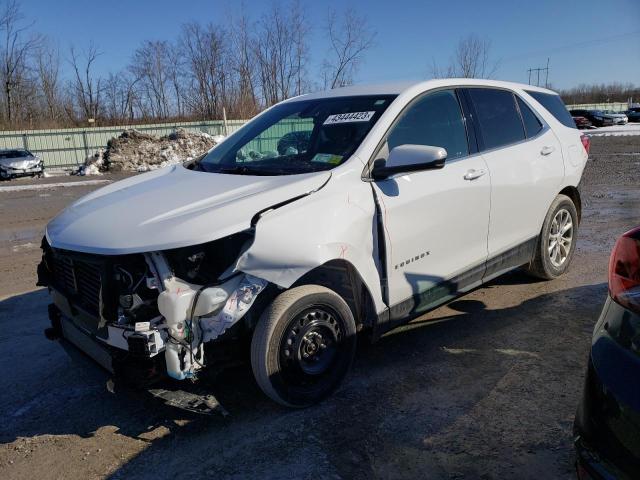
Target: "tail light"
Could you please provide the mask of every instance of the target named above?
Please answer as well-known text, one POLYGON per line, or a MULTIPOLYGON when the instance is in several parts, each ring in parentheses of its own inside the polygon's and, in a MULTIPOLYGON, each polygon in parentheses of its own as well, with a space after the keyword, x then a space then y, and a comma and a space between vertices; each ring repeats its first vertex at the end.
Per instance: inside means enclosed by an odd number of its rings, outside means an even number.
POLYGON ((619 304, 637 313, 640 313, 640 226, 622 235, 618 240, 610 257, 609 270, 609 291, 611 298, 619 304))
POLYGON ((590 137, 584 134, 582 134, 580 138, 583 146, 587 154, 589 154, 590 150, 590 137))

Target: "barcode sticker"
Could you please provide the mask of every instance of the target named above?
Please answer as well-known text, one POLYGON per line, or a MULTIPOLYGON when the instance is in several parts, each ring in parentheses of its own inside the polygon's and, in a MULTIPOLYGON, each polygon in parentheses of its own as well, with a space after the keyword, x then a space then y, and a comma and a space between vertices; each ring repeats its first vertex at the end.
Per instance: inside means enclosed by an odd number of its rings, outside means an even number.
POLYGON ((150 328, 150 322, 136 322, 134 326, 134 330, 137 332, 148 331, 150 328))
POLYGON ((375 113, 375 111, 368 111, 366 112, 353 112, 349 113, 335 114, 328 116, 326 120, 324 121, 324 125, 330 125, 343 123, 360 122, 369 122, 375 113))

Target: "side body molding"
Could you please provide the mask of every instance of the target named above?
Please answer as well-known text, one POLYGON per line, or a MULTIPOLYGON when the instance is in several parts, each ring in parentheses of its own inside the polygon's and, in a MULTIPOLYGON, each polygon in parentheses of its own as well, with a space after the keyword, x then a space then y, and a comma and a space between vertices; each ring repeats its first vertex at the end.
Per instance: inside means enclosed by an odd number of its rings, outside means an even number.
POLYGON ((342 259, 352 264, 359 273, 373 300, 377 314, 387 308, 382 299, 377 246, 377 229, 374 200, 370 186, 366 182, 354 181, 353 171, 344 171, 335 176, 321 189, 309 195, 274 210, 268 210, 259 217, 255 225, 255 238, 252 244, 238 259, 235 269, 269 281, 287 289, 305 274, 331 260, 342 259))

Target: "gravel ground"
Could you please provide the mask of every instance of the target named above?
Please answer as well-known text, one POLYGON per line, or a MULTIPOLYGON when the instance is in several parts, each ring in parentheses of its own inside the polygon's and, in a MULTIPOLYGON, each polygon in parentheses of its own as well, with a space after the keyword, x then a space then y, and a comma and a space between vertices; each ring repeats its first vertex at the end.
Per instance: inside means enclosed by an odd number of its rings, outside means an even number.
POLYGON ((537 282, 516 271, 387 335, 374 345, 360 345, 353 373, 339 392, 317 407, 299 411, 284 410, 270 402, 258 390, 247 367, 228 372, 216 385, 215 393, 231 414, 225 418, 196 417, 163 407, 138 394, 111 395, 105 388, 108 376, 88 361, 73 362, 59 345, 45 340, 47 294, 33 288, 39 241, 45 223, 65 205, 97 186, 4 192, 0 189, 3 227, 0 239, 0 310, 0 472, 0 478, 190 478, 444 478, 503 479, 573 478, 571 426, 581 387, 592 330, 605 297, 608 254, 617 236, 640 221, 640 192, 637 187, 640 162, 640 137, 593 137, 592 157, 583 180, 584 211, 577 252, 568 275, 551 282, 537 282))

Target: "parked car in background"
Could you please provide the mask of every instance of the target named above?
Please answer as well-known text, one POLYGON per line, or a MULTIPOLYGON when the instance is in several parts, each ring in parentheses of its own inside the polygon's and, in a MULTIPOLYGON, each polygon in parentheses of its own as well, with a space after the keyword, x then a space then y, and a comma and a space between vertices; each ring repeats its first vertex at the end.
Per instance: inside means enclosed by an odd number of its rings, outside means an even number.
POLYGON ((586 128, 591 128, 593 125, 586 117, 582 116, 572 116, 572 117, 577 128, 581 129, 586 128))
POLYGON ((580 134, 557 93, 533 86, 486 80, 444 79, 412 84, 351 87, 295 97, 266 110, 198 160, 175 165, 109 185, 75 202, 47 225, 38 277, 51 293, 49 338, 66 338, 118 376, 144 382, 169 377, 178 380, 206 377, 206 369, 221 367, 226 352, 236 352, 238 359, 251 362, 255 379, 266 395, 285 406, 302 407, 320 401, 336 389, 352 364, 358 331, 368 330, 374 338, 510 270, 523 266, 540 279, 555 279, 567 271, 575 251, 581 207, 578 185, 588 157, 589 138, 580 134))
POLYGON ((571 116, 581 116, 587 118, 593 125, 598 127, 615 125, 614 119, 600 110, 594 110, 574 109, 570 111, 571 116))
POLYGON ((574 428, 578 475, 579 479, 638 479, 640 474, 640 227, 624 234, 617 242, 611 255, 609 267, 609 293, 600 317, 595 326, 583 394, 575 419, 574 428))
POLYGON ((640 122, 640 107, 633 107, 626 111, 625 114, 627 115, 629 123, 630 122, 640 122))
POLYGON ((624 112, 617 112, 609 110, 606 110, 603 112, 607 115, 612 117, 614 121, 614 124, 621 125, 627 124, 628 122, 628 118, 624 112))
POLYGON ((24 176, 41 176, 44 172, 44 162, 37 156, 25 149, 6 149, 0 151, 0 179, 9 179, 24 176))

